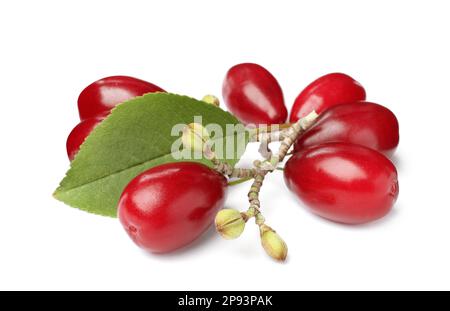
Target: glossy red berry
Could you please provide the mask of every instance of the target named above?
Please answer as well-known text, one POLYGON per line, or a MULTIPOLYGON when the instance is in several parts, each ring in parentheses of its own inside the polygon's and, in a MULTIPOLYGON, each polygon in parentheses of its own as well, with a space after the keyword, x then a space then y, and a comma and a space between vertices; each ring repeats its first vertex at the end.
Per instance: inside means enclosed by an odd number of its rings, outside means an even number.
POLYGON ((385 156, 378 152, 362 146, 343 143, 329 143, 303 150, 295 154, 288 160, 284 171, 285 181, 289 189, 307 206, 315 213, 330 220, 343 223, 356 224, 368 222, 382 217, 388 213, 397 199, 399 189, 396 168, 385 156))
POLYGON ((380 105, 373 103, 365 102, 364 104, 358 103, 345 104, 334 106, 328 109, 319 116, 314 125, 303 134, 297 141, 294 146, 294 151, 329 142, 343 142, 356 144, 368 147, 383 153, 387 156, 391 156, 397 147, 399 142, 399 125, 396 117, 390 110, 380 105))
POLYGON ((335 105, 365 100, 366 96, 366 93, 363 87, 358 82, 348 75, 341 73, 332 73, 323 76, 314 81, 305 88, 298 96, 294 102, 290 116, 290 122, 295 122, 301 118, 304 117, 314 110, 319 114, 328 108, 335 105))
POLYGON ((69 135, 66 142, 66 147, 68 156, 70 161, 72 161, 79 150, 81 145, 94 128, 103 120, 99 118, 91 118, 80 122, 77 126, 75 126, 69 135))
POLYGON ((251 63, 242 63, 231 68, 227 73, 223 83, 223 98, 230 112, 234 114, 239 120, 245 124, 254 124, 258 125, 267 124, 280 124, 285 122, 287 118, 287 110, 284 101, 282 90, 277 81, 271 73, 263 67, 259 65, 251 63))
POLYGON ((154 167, 144 172, 135 178, 127 185, 122 194, 118 206, 118 215, 121 223, 133 241, 139 246, 151 252, 168 252, 189 244, 198 237, 213 223, 216 213, 224 204, 227 182, 226 178, 222 175, 204 165, 190 162, 181 162, 177 163, 169 163, 154 167))
POLYGON ((165 92, 163 89, 151 83, 131 77, 125 76, 110 76, 96 81, 85 88, 80 94, 78 100, 78 106, 80 118, 82 120, 95 117, 104 117, 109 114, 112 108, 121 103, 134 97, 143 95, 147 93, 158 92, 165 92))

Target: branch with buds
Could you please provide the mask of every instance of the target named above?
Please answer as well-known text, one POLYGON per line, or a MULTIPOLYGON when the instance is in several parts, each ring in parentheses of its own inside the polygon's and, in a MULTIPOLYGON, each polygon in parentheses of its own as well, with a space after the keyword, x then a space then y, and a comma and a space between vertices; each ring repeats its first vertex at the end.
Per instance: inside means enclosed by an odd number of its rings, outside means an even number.
MULTIPOLYGON (((261 243, 267 254, 278 261, 285 261, 288 249, 283 239, 269 226, 265 224, 265 219, 260 209, 259 194, 265 178, 267 174, 273 172, 288 154, 289 150, 300 135, 314 123, 318 116, 314 110, 305 117, 292 124, 277 125, 263 129, 251 129, 250 142, 260 142, 259 152, 264 159, 263 161, 255 160, 252 168, 237 168, 218 159, 211 147, 208 131, 199 124, 193 123, 186 126, 183 132, 182 140, 184 148, 203 153, 204 157, 211 161, 215 170, 231 178, 239 178, 243 180, 254 179, 248 194, 249 207, 244 213, 234 209, 223 209, 218 212, 215 219, 215 225, 218 232, 226 239, 236 239, 241 235, 248 220, 255 217, 255 223, 259 227, 261 243), (275 155, 270 149, 269 144, 274 141, 281 141, 280 147, 275 155)), ((203 100, 209 103, 217 105, 218 99, 208 94, 203 100)))

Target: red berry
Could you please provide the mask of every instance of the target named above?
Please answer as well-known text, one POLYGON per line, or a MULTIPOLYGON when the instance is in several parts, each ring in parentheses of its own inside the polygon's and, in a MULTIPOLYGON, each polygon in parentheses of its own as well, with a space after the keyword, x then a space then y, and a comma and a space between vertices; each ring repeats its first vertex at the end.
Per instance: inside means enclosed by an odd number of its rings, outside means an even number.
POLYGON ((70 161, 72 161, 78 152, 81 145, 94 128, 103 120, 99 118, 91 118, 80 122, 71 132, 68 137, 66 143, 66 147, 68 156, 70 161))
POLYGON ((328 108, 335 105, 365 100, 366 96, 366 93, 363 87, 355 80, 346 74, 340 73, 332 73, 323 76, 314 81, 310 84, 299 94, 294 103, 290 117, 290 122, 295 122, 301 118, 304 117, 314 110, 319 114, 328 108))
POLYGON ((295 154, 288 160, 284 171, 285 181, 289 189, 315 213, 330 220, 343 223, 356 224, 368 222, 382 217, 388 213, 397 199, 399 189, 396 168, 387 158, 377 151, 361 146, 343 143, 329 143, 303 150, 295 154))
POLYGON ((109 114, 112 108, 121 103, 134 97, 143 95, 147 93, 158 92, 165 92, 163 89, 151 83, 131 77, 125 76, 110 76, 96 81, 85 88, 80 94, 78 100, 78 106, 80 118, 82 120, 94 117, 104 117, 109 114))
POLYGON ((224 204, 227 182, 226 178, 222 175, 202 164, 187 162, 165 164, 149 169, 132 180, 126 187, 121 196, 118 207, 118 215, 121 222, 130 237, 138 246, 153 252, 168 252, 189 244, 203 233, 212 223, 217 212, 224 204))
POLYGON ((367 102, 363 104, 358 103, 344 104, 332 107, 328 109, 320 115, 313 126, 302 135, 294 145, 294 151, 329 142, 343 142, 356 144, 368 147, 374 149, 383 153, 387 156, 391 156, 394 152, 399 142, 399 127, 397 119, 393 113, 388 109, 378 104, 367 102))
POLYGON ((280 86, 272 74, 262 66, 251 63, 243 63, 232 67, 227 73, 223 85, 223 98, 229 110, 242 122, 246 124, 279 124, 285 122, 288 114, 284 102, 283 94, 280 86))

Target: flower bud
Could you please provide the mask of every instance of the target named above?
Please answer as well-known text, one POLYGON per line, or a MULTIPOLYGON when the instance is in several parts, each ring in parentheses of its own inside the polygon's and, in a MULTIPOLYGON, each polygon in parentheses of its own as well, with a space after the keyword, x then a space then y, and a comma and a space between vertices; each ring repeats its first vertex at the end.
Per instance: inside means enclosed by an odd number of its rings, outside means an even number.
POLYGON ((200 124, 196 123, 192 123, 183 128, 182 139, 183 147, 194 151, 203 152, 205 149, 206 144, 210 138, 208 131, 200 124))
POLYGON ((215 221, 216 230, 226 239, 233 239, 237 238, 241 235, 244 230, 247 219, 246 215, 234 209, 223 209, 218 212, 216 216, 215 221))
POLYGON ((218 107, 220 106, 220 102, 218 98, 216 96, 212 95, 205 95, 202 99, 202 101, 207 102, 205 103, 211 104, 218 107))
POLYGON ((272 228, 264 224, 260 226, 260 230, 261 242, 264 249, 268 255, 274 259, 279 261, 283 261, 286 259, 288 250, 286 243, 283 240, 272 228))

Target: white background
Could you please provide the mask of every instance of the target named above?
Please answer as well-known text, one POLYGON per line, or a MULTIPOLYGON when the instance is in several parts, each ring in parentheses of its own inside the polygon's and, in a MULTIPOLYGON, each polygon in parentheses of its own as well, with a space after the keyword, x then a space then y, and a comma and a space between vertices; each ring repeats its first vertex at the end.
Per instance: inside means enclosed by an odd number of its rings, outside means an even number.
MULTIPOLYGON (((267 1, 54 1, 17 1, 0 1, 0 113, 1 117, 0 192, 0 289, 146 289, 160 290, 233 289, 450 289, 450 239, 449 169, 450 9, 448 1, 267 1), (289 244, 289 260, 284 264, 275 263, 266 256, 259 244, 257 229, 251 222, 242 237, 235 241, 223 241, 212 229, 190 248, 166 256, 146 254, 130 241, 116 219, 104 218, 76 210, 53 199, 51 195, 68 167, 65 145, 66 137, 78 120, 76 102, 79 92, 92 81, 108 75, 125 74, 151 81, 170 91, 200 97, 207 93, 220 95, 223 76, 230 66, 243 61, 257 62, 268 68, 278 79, 284 90, 286 102, 289 108, 298 92, 316 77, 329 72, 341 71, 352 75, 366 87, 368 99, 389 107, 398 116, 401 128, 401 144, 394 159, 400 173, 400 196, 393 212, 383 219, 372 224, 353 227, 335 224, 312 215, 286 189, 279 171, 268 178, 261 199, 268 221, 289 244)), ((247 183, 229 190, 227 207, 246 209, 247 183)))

